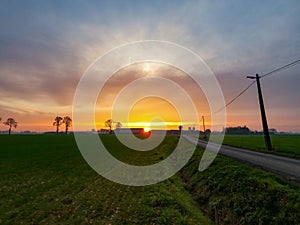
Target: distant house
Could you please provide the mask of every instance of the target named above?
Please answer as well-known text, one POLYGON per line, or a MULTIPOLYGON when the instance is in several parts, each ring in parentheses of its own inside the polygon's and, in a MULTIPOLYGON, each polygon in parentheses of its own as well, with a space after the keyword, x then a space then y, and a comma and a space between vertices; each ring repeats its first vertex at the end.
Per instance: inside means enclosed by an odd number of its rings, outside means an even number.
POLYGON ((277 134, 278 133, 276 129, 274 128, 270 128, 269 131, 270 134, 277 134))
POLYGON ((245 126, 241 127, 242 126, 239 126, 235 127, 231 127, 225 128, 225 134, 229 134, 244 135, 251 134, 251 132, 249 128, 245 126))
POLYGON ((98 130, 98 133, 101 134, 109 134, 109 129, 102 129, 98 130))
POLYGON ((144 128, 130 128, 131 132, 134 134, 142 134, 144 132, 144 128))
POLYGON ((142 134, 144 130, 143 128, 117 128, 113 131, 116 133, 121 134, 128 134, 132 133, 133 134, 142 134))
POLYGON ((169 130, 168 129, 167 134, 172 135, 180 135, 181 133, 181 131, 179 130, 169 130))

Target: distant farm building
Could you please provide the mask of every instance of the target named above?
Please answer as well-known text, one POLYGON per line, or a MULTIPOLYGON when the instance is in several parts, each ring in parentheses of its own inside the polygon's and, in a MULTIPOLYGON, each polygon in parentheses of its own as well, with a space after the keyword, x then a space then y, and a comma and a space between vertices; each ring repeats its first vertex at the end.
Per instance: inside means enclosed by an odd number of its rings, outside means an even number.
POLYGON ((249 128, 245 126, 241 127, 242 126, 239 126, 235 127, 231 127, 225 128, 225 134, 229 134, 244 135, 251 134, 251 132, 249 128))
POLYGON ((277 134, 278 133, 276 129, 274 128, 270 128, 269 131, 270 134, 277 134))
POLYGON ((116 133, 121 134, 141 134, 145 131, 144 130, 143 128, 117 128, 113 131, 116 133))
POLYGON ((169 130, 168 129, 167 134, 172 135, 180 135, 181 133, 181 131, 179 130, 169 130))
POLYGON ((101 134, 109 134, 109 129, 102 129, 98 130, 98 133, 101 134))

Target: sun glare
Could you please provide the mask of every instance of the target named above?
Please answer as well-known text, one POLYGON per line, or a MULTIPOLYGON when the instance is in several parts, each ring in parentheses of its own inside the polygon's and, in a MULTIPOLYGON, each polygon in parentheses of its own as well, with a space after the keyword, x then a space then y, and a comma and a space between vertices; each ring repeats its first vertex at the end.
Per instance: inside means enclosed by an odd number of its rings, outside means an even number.
POLYGON ((146 63, 142 66, 144 67, 142 68, 144 73, 146 74, 143 74, 147 76, 151 76, 155 75, 155 73, 157 66, 155 67, 156 66, 150 63, 146 63))
POLYGON ((150 72, 151 69, 149 64, 144 64, 143 71, 146 72, 150 72))
POLYGON ((147 133, 151 131, 151 129, 147 127, 145 127, 144 130, 145 133, 147 133))

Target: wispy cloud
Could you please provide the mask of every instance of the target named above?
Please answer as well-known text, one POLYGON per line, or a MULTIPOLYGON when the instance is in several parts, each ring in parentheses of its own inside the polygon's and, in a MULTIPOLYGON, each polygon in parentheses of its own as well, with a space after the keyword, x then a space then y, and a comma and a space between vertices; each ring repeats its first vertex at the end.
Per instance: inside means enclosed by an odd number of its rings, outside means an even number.
MULTIPOLYGON (((227 100, 234 96, 243 87, 249 83, 245 75, 268 72, 275 67, 289 62, 299 57, 300 47, 300 18, 299 14, 300 6, 299 1, 249 1, 245 2, 233 1, 156 1, 152 2, 138 1, 92 1, 86 2, 80 1, 62 2, 56 1, 44 2, 28 1, 24 4, 12 1, 2 1, 0 8, 0 95, 1 100, 0 113, 22 114, 48 111, 57 112, 61 110, 65 113, 70 112, 76 87, 82 75, 90 64, 99 57, 114 47, 130 42, 148 39, 154 39, 165 40, 177 43, 191 49, 202 57, 208 64, 219 80, 227 100)), ((285 76, 273 77, 262 82, 270 117, 270 123, 280 127, 283 122, 278 121, 276 116, 282 110, 291 117, 300 113, 300 105, 295 103, 300 93, 297 85, 300 81, 297 68, 284 72, 285 76)), ((246 107, 257 108, 256 91, 254 87, 243 97, 238 106, 234 105, 229 108, 230 113, 244 113, 246 107)), ((123 80, 116 80, 115 87, 122 85, 123 80)), ((261 127, 258 120, 253 126, 261 127)))

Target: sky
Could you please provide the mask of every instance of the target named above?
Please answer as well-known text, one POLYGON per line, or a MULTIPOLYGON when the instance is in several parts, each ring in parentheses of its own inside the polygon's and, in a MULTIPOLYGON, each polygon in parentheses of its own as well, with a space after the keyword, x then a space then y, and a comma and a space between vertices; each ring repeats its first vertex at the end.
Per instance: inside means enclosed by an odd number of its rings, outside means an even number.
MULTIPOLYGON (((222 89, 226 103, 253 81, 246 79, 247 75, 263 74, 300 58, 300 2, 296 0, 254 1, 183 1, 176 0, 156 1, 84 1, 80 0, 52 1, 4 1, 0 2, 0 116, 4 122, 9 116, 15 118, 19 125, 16 131, 44 131, 55 130, 52 124, 56 116, 72 116, 72 107, 77 85, 85 73, 96 60, 118 46, 145 40, 157 40, 171 42, 189 49, 201 57, 216 77, 222 89)), ((96 129, 104 128, 104 121, 111 116, 113 96, 135 78, 149 74, 154 68, 158 74, 176 82, 186 89, 195 103, 199 119, 203 115, 207 116, 207 125, 210 126, 210 109, 204 94, 189 78, 183 71, 161 63, 145 63, 141 62, 120 69, 105 85, 97 101, 96 129)), ((300 64, 260 80, 262 87, 269 127, 282 131, 300 132, 300 106, 299 102, 300 64)), ((186 130, 190 125, 202 129, 195 121, 178 121, 178 114, 172 104, 162 99, 148 97, 137 102, 131 110, 129 115, 131 126, 138 122, 146 123, 157 117, 164 119, 174 129, 179 123, 183 123, 186 130)), ((253 130, 262 130, 256 86, 254 84, 248 91, 227 108, 227 126, 241 126, 246 125, 253 130)), ((91 130, 93 126, 87 123, 84 129, 91 130)), ((112 118, 125 124, 122 118, 112 118)), ((2 124, 0 130, 8 129, 2 124)), ((157 88, 163 89, 157 81, 157 88)), ((124 106, 130 104, 123 101, 124 106)))

